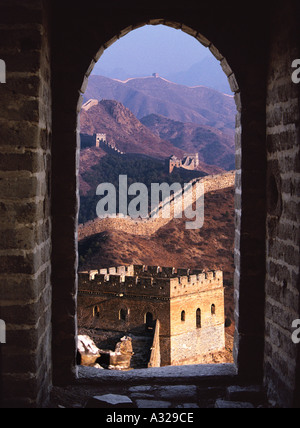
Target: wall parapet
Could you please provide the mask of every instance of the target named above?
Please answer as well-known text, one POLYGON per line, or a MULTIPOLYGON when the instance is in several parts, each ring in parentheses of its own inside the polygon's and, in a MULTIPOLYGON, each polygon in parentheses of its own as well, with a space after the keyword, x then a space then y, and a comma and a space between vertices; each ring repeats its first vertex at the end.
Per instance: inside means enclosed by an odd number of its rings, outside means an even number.
MULTIPOLYGON (((79 241, 89 236, 111 230, 119 231, 136 236, 152 236, 161 228, 168 224, 176 214, 177 216, 182 210, 182 206, 181 199, 176 200, 177 195, 171 194, 169 199, 162 201, 156 209, 152 211, 147 219, 132 219, 131 217, 118 214, 113 218, 97 218, 84 224, 80 224, 78 228, 78 239, 79 241), (170 218, 163 218, 163 208, 170 203, 170 218)), ((197 183, 203 183, 205 194, 210 192, 232 187, 235 185, 235 170, 221 174, 213 175, 198 179, 194 179, 189 183, 188 190, 185 197, 188 202, 191 194, 193 201, 195 192, 194 190, 197 183)))
POLYGON ((122 266, 106 269, 92 270, 88 272, 82 272, 78 274, 79 292, 84 293, 111 293, 117 296, 123 297, 125 295, 143 295, 170 298, 217 288, 223 288, 223 271, 206 271, 186 269, 179 269, 167 267, 134 265, 122 266))

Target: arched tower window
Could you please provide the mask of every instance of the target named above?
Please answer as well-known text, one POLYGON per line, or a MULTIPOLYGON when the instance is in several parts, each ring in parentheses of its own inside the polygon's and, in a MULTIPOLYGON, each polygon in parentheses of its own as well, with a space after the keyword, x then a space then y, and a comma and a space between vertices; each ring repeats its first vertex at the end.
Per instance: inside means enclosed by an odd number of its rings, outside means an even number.
POLYGON ((95 306, 93 309, 93 317, 101 318, 100 317, 100 310, 99 306, 95 306))
POLYGON ((129 312, 127 308, 122 308, 119 313, 119 320, 122 321, 126 322, 128 318, 128 314, 129 312))
POLYGON ((216 308, 215 304, 212 304, 211 307, 211 314, 214 315, 216 314, 216 308))
POLYGON ((186 318, 186 314, 185 311, 182 311, 181 314, 181 321, 184 322, 185 322, 186 318))
POLYGON ((196 326, 197 328, 201 328, 201 310, 199 307, 196 312, 196 326))
POLYGON ((145 319, 146 329, 153 329, 154 325, 154 318, 152 313, 148 312, 145 316, 145 319))

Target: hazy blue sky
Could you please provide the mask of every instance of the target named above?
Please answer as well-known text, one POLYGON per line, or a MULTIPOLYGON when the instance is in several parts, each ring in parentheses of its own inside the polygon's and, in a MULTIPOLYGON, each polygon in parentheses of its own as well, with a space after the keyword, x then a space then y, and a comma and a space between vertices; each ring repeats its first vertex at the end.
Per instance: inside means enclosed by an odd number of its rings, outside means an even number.
POLYGON ((232 94, 227 79, 218 61, 213 56, 209 50, 202 45, 193 37, 188 35, 182 31, 166 26, 161 25, 157 26, 145 26, 131 32, 116 42, 105 51, 95 67, 93 73, 107 77, 116 79, 125 80, 131 77, 140 77, 151 76, 154 72, 175 83, 190 86, 203 85, 228 94, 232 94))
POLYGON ((108 48, 102 56, 93 71, 94 74, 100 74, 102 70, 111 71, 114 69, 121 68, 133 75, 151 75, 155 72, 163 76, 175 72, 183 71, 188 69, 194 64, 199 62, 206 56, 211 55, 208 49, 204 47, 194 38, 181 31, 167 26, 160 25, 158 26, 145 26, 131 32, 108 48))

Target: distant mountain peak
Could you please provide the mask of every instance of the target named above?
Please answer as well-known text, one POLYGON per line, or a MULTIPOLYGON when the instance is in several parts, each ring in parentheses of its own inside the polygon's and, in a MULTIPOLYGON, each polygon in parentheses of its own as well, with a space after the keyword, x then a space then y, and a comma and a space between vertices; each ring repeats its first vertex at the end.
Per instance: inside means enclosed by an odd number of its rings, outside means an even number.
POLYGON ((222 132, 218 129, 206 126, 201 126, 191 123, 184 123, 167 118, 161 115, 151 114, 141 119, 141 123, 149 128, 151 132, 158 136, 164 140, 168 141, 178 148, 189 153, 198 153, 200 161, 210 165, 214 165, 229 170, 234 169, 235 165, 235 160, 234 131, 228 134, 222 132))
POLYGON ((136 77, 128 78, 124 80, 122 80, 115 78, 110 79, 112 80, 123 84, 127 84, 130 82, 136 82, 148 80, 152 80, 153 81, 154 79, 158 81, 160 80, 163 81, 168 82, 166 83, 177 85, 177 83, 172 82, 163 77, 159 76, 158 73, 154 73, 150 76, 136 77))
POLYGON ((157 77, 152 76, 137 78, 132 78, 122 81, 101 76, 94 75, 90 77, 88 87, 84 97, 85 101, 92 99, 112 99, 117 100, 130 110, 138 119, 140 119, 151 114, 158 114, 173 120, 187 123, 188 122, 194 123, 201 126, 210 126, 223 130, 227 129, 234 130, 235 124, 236 107, 233 97, 221 93, 213 89, 208 88, 204 86, 190 87, 178 84, 159 76, 157 77))
MULTIPOLYGON (((136 118, 131 111, 118 101, 109 99, 103 99, 97 103, 95 103, 89 108, 82 108, 80 116, 81 134, 92 135, 99 133, 106 134, 108 143, 114 144, 121 152, 142 154, 156 158, 163 159, 174 153, 179 156, 183 156, 183 151, 173 146, 170 142, 164 141, 158 136, 154 134, 136 118)), ((86 103, 88 107, 91 104, 86 103)))

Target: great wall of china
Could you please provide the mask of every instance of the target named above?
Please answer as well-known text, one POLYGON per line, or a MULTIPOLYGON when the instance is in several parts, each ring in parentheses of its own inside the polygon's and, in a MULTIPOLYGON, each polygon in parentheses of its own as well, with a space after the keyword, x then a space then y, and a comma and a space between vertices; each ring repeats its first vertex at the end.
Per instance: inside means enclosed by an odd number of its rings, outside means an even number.
MULTIPOLYGON (((92 235, 101 233, 108 230, 120 231, 134 235, 150 237, 158 231, 162 227, 169 223, 178 211, 182 208, 182 204, 174 204, 174 198, 176 201, 176 195, 172 195, 170 199, 161 203, 157 212, 158 214, 157 218, 150 217, 146 219, 131 219, 130 217, 118 216, 118 215, 114 218, 98 218, 92 221, 79 225, 78 230, 78 241, 92 235), (170 202, 170 210, 171 214, 170 218, 162 218, 161 213, 164 206, 170 202)), ((186 193, 187 199, 193 195, 193 199, 195 202, 195 195, 194 191, 197 183, 200 183, 204 185, 204 195, 210 192, 235 186, 235 171, 231 171, 223 174, 213 175, 198 179, 194 179, 190 183, 189 191, 186 193)))

